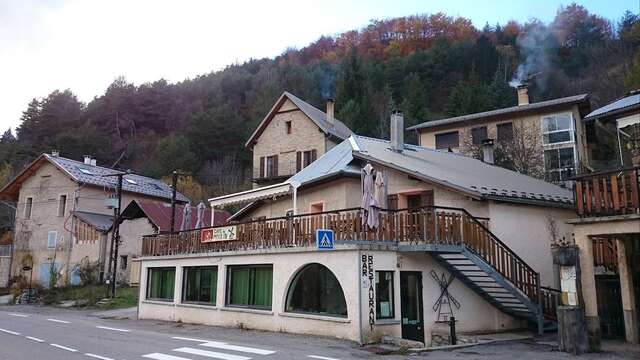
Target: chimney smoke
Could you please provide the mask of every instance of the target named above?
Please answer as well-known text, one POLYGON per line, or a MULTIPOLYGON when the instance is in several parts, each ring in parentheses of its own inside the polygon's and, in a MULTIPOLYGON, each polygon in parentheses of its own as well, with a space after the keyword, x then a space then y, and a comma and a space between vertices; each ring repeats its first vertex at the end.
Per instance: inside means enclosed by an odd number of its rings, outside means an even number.
POLYGON ((517 90, 518 106, 528 105, 529 103, 528 87, 526 84, 522 84, 517 87, 517 90))
POLYGON ((333 98, 329 98, 327 99, 326 108, 326 121, 333 126, 335 124, 334 109, 335 102, 333 98))
POLYGON ((391 116, 390 123, 390 137, 391 149, 398 152, 402 151, 404 147, 404 118, 402 112, 398 111, 394 111, 391 116))
POLYGON ((494 140, 492 139, 486 139, 482 141, 483 157, 483 161, 486 163, 490 164, 494 164, 495 159, 494 158, 494 140))

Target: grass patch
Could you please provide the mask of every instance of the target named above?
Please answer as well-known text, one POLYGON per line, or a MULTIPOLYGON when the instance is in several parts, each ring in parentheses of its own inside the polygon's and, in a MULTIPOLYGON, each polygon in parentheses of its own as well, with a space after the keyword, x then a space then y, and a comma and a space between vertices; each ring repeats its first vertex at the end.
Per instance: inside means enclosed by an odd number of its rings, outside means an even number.
MULTIPOLYGON (((54 304, 70 300, 85 300, 87 307, 96 307, 96 303, 101 299, 109 297, 109 293, 106 285, 91 285, 89 286, 77 286, 45 290, 42 297, 44 304, 54 304)), ((121 287, 116 289, 116 298, 111 301, 108 305, 102 308, 113 309, 137 306, 138 296, 138 287, 121 287)))

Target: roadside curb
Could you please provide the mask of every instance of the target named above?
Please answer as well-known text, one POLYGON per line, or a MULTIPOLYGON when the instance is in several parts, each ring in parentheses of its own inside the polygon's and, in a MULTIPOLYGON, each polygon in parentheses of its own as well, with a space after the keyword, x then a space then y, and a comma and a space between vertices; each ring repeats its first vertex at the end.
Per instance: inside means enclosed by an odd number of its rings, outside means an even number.
POLYGON ((407 349, 407 351, 415 353, 429 352, 438 351, 445 351, 471 347, 482 345, 493 344, 497 343, 510 342, 514 342, 518 341, 534 339, 536 336, 531 335, 527 336, 523 336, 518 338, 503 339, 499 339, 483 340, 473 343, 462 344, 456 345, 450 345, 435 347, 415 348, 411 348, 407 349))

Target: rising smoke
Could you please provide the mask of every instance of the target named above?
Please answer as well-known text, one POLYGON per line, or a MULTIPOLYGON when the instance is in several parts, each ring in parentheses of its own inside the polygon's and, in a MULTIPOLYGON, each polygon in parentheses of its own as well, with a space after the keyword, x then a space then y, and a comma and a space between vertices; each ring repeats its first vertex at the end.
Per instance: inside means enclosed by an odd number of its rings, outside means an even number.
POLYGON ((550 46, 552 42, 551 40, 553 36, 549 28, 538 22, 528 25, 528 27, 522 31, 518 37, 517 41, 520 51, 521 62, 517 68, 513 78, 509 83, 510 86, 515 87, 529 82, 533 80, 540 89, 544 89, 550 72, 551 66, 549 55, 550 46))

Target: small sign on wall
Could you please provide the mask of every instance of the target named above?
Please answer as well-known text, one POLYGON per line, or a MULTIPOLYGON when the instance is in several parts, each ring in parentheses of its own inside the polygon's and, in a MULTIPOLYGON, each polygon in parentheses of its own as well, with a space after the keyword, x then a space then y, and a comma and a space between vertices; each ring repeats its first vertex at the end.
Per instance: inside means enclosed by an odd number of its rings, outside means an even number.
POLYGON ((563 305, 576 306, 578 305, 577 290, 577 281, 576 266, 561 266, 560 269, 561 290, 562 292, 561 296, 563 305))
POLYGON ((237 226, 226 226, 224 227, 220 227, 202 230, 201 233, 201 242, 211 242, 222 241, 237 240, 237 226))

